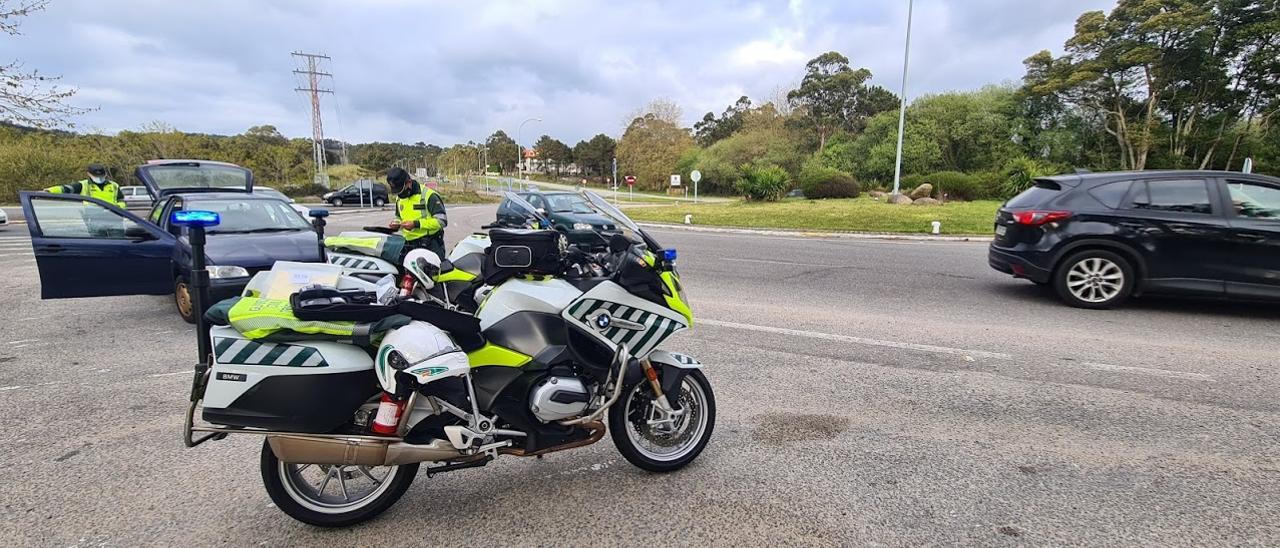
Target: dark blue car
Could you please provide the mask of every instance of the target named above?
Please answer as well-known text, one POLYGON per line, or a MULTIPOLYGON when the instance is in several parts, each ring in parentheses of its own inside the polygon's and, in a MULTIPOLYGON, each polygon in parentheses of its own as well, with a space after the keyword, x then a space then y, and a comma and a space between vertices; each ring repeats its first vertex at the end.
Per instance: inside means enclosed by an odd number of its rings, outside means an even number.
POLYGON ((157 295, 174 294, 176 307, 183 319, 193 323, 196 315, 187 285, 192 259, 185 228, 170 224, 173 211, 198 209, 219 212, 222 224, 208 231, 206 257, 210 267, 212 301, 239 294, 254 273, 270 268, 275 261, 322 262, 319 240, 308 221, 281 199, 252 194, 253 177, 251 171, 233 164, 200 160, 156 160, 139 167, 135 173, 157 200, 147 219, 98 200, 77 195, 23 192, 20 197, 41 278, 42 299, 148 294, 157 295))

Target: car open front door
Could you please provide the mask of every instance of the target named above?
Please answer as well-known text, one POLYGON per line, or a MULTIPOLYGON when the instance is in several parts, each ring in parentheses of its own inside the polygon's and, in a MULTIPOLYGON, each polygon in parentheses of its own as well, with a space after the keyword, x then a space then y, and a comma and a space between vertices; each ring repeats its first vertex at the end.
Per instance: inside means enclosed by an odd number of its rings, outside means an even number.
POLYGON ((173 277, 172 256, 177 239, 153 224, 105 202, 83 196, 37 192, 21 192, 20 199, 30 234, 41 282, 41 297, 47 299, 143 294, 164 295, 172 290, 173 277))

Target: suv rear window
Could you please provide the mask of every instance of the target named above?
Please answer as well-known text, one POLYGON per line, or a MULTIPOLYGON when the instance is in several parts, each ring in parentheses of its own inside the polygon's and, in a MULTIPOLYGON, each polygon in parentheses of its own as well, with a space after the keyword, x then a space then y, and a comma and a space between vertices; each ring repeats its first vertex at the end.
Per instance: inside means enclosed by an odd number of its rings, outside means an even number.
POLYGON ((1029 188, 1008 201, 1005 206, 1009 208, 1018 208, 1035 207, 1040 206, 1059 195, 1061 188, 1059 184, 1050 180, 1038 179, 1033 187, 1029 188))
POLYGON ((1132 181, 1118 181, 1109 183, 1102 184, 1088 190, 1089 194, 1106 206, 1112 209, 1118 209, 1122 204, 1130 189, 1132 181))

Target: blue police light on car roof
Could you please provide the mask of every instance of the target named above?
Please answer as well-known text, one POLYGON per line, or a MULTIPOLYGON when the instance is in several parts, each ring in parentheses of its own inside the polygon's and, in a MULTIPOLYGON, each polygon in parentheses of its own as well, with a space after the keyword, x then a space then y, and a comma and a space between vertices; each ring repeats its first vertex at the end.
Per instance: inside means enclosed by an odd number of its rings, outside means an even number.
POLYGON ((184 226, 195 226, 206 227, 217 226, 220 222, 220 217, 218 213, 210 211, 194 210, 188 210, 184 211, 177 211, 172 213, 171 222, 174 224, 184 226))
POLYGON ((673 248, 663 249, 663 259, 668 262, 675 261, 677 257, 677 250, 673 248))

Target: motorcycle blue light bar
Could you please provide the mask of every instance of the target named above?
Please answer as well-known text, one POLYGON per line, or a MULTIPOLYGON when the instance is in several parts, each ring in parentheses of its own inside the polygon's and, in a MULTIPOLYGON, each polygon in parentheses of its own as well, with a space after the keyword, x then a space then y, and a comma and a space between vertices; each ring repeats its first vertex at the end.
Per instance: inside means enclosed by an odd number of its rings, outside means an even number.
POLYGON ((677 257, 677 250, 673 248, 663 249, 663 257, 666 262, 675 261, 677 257))
POLYGON ((208 227, 217 226, 220 222, 220 217, 218 213, 210 211, 194 210, 173 212, 171 220, 173 224, 184 226, 193 226, 208 227))

